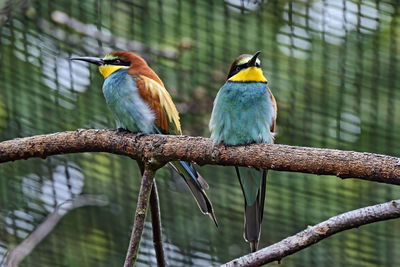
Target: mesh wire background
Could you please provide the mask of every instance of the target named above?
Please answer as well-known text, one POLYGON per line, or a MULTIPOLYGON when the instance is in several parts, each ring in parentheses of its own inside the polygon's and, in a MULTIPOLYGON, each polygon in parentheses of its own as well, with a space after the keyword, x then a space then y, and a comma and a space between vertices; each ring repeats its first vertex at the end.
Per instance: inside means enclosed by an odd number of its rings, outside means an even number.
MULTIPOLYGON (((400 156, 399 81, 399 1, 243 1, 237 0, 215 1, 152 0, 132 1, 67 1, 34 0, 0 2, 0 140, 82 128, 115 128, 114 121, 101 93, 102 78, 95 67, 67 60, 72 56, 102 56, 111 50, 130 50, 143 56, 164 81, 180 112, 184 135, 209 136, 208 123, 214 97, 223 83, 230 63, 237 55, 262 50, 261 59, 263 69, 278 103, 278 130, 277 143, 364 151, 400 156)), ((7 252, 32 232, 57 205, 82 193, 105 195, 109 198, 109 206, 80 208, 67 214, 49 236, 23 261, 22 266, 120 266, 123 262, 129 238, 140 178, 139 171, 132 160, 102 153, 84 153, 0 164, 0 262, 7 252)), ((206 166, 199 169, 212 188, 208 191, 221 226, 217 231, 206 216, 201 215, 184 184, 165 168, 157 173, 160 195, 163 232, 168 263, 172 266, 207 266, 222 263, 248 252, 248 246, 243 239, 243 197, 232 168, 206 166)), ((400 197, 400 193, 394 186, 321 176, 269 171, 266 205, 260 247, 267 246, 320 221, 346 211, 400 197)), ((280 264, 287 266, 399 266, 400 222, 395 220, 378 223, 341 233, 285 259, 280 264)), ((147 221, 141 247, 138 266, 156 265, 152 246, 151 223, 147 221)))

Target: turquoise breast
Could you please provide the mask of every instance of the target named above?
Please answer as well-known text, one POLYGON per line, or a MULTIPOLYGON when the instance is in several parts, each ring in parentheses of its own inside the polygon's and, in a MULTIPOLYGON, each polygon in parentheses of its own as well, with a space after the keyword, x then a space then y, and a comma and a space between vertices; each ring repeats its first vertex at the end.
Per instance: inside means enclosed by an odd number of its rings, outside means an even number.
POLYGON ((270 130, 274 119, 274 112, 273 103, 269 94, 266 83, 256 82, 228 82, 220 89, 215 100, 212 114, 209 126, 211 131, 211 137, 214 144, 223 143, 229 145, 240 145, 252 143, 273 143, 273 135, 270 130))
POLYGON ((120 69, 106 78, 102 88, 105 99, 113 114, 116 120, 118 127, 126 129, 134 133, 138 132, 149 133, 155 133, 155 124, 154 126, 155 116, 153 112, 144 100, 140 96, 137 88, 135 78, 127 73, 129 69, 120 69))

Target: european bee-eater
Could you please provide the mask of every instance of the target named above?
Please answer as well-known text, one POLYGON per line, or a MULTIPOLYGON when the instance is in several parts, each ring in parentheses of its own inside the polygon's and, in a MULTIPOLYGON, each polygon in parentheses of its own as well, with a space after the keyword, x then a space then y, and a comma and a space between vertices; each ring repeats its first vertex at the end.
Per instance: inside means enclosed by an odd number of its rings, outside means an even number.
MULTIPOLYGON (((99 66, 99 70, 105 80, 102 89, 105 99, 113 114, 116 120, 118 128, 126 129, 134 133, 140 132, 147 134, 157 133, 161 134, 182 135, 178 112, 169 94, 160 78, 157 75, 148 65, 144 59, 134 53, 122 51, 108 53, 104 58, 84 57, 75 57, 70 59, 85 61, 99 66)), ((204 189, 208 189, 208 185, 196 170, 193 164, 189 162, 180 161, 169 164, 185 181, 194 197, 200 209, 204 214, 208 214, 217 226, 217 224, 212 205, 205 192, 204 189)), ((138 163, 140 167, 142 163, 138 163)))
MULTIPOLYGON (((277 107, 275 99, 268 87, 267 80, 263 74, 258 57, 260 51, 252 55, 244 54, 236 58, 230 67, 226 83, 222 86, 217 95, 214 104, 209 126, 211 133, 211 138, 214 144, 224 143, 226 145, 244 145, 252 143, 265 143, 272 144, 274 140, 274 136, 277 112, 277 107)), ((264 204, 266 188, 266 182, 267 170, 259 170, 251 168, 239 167, 235 167, 236 171, 244 197, 245 208, 244 217, 244 237, 246 241, 250 243, 251 252, 257 251, 261 230, 261 225, 263 217, 264 204)))

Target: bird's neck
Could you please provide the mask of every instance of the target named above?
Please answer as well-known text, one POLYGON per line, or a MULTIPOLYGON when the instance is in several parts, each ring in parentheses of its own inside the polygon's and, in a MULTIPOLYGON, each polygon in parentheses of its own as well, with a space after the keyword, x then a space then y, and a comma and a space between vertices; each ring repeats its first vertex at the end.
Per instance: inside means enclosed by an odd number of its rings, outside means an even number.
POLYGON ((121 69, 128 69, 129 67, 130 66, 125 66, 107 65, 101 65, 103 66, 99 66, 99 70, 102 75, 103 75, 104 79, 105 79, 111 75, 113 73, 121 69))
POLYGON ((133 62, 128 73, 132 75, 139 75, 144 76, 153 80, 159 84, 163 87, 164 87, 164 85, 160 78, 158 76, 151 68, 147 66, 147 63, 145 66, 136 64, 133 62))
POLYGON ((260 68, 256 67, 250 67, 245 69, 244 69, 239 72, 233 76, 228 79, 228 81, 235 82, 267 82, 267 80, 263 74, 262 70, 260 68))
POLYGON ((164 87, 164 85, 160 78, 158 76, 150 67, 146 66, 136 66, 134 63, 130 66, 125 66, 107 65, 99 66, 99 70, 102 75, 103 75, 104 79, 108 78, 110 75, 121 69, 129 69, 128 74, 133 75, 140 75, 144 76, 153 80, 159 84, 164 87))

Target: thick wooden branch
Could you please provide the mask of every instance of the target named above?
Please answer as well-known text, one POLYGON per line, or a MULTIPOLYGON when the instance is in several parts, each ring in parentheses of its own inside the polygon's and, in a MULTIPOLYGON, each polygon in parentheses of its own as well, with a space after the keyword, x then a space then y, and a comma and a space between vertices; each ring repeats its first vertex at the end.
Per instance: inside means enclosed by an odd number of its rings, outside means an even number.
POLYGON ((314 244, 330 236, 339 232, 375 222, 397 218, 400 218, 400 200, 394 200, 385 203, 362 208, 341 214, 331 218, 314 226, 309 226, 308 228, 297 234, 289 237, 268 247, 262 249, 254 253, 249 254, 222 265, 223 267, 252 266, 258 266, 275 261, 278 261, 285 257, 314 244))
POLYGON ((137 135, 129 133, 118 133, 112 130, 77 130, 52 134, 36 136, 0 142, 0 162, 4 162, 35 157, 45 157, 58 154, 85 152, 106 152, 123 155, 146 162, 150 160, 164 163, 168 161, 179 160, 193 161, 199 164, 252 166, 258 168, 264 168, 281 171, 288 171, 309 173, 321 175, 335 175, 342 178, 356 178, 384 183, 400 185, 400 158, 368 153, 281 145, 254 144, 246 146, 229 147, 221 145, 213 147, 210 139, 199 137, 155 135, 137 135))

